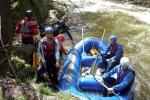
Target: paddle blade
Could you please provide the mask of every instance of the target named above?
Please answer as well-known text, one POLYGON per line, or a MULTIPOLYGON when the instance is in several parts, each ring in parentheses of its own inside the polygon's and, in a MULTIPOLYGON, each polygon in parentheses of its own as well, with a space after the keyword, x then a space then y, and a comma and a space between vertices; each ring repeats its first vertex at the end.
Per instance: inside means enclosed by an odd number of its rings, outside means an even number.
POLYGON ((38 66, 40 62, 39 63, 40 60, 38 54, 35 52, 34 51, 33 58, 33 65, 31 66, 38 66))
POLYGON ((93 62, 91 66, 90 73, 91 75, 95 75, 98 67, 98 56, 94 62, 93 62))

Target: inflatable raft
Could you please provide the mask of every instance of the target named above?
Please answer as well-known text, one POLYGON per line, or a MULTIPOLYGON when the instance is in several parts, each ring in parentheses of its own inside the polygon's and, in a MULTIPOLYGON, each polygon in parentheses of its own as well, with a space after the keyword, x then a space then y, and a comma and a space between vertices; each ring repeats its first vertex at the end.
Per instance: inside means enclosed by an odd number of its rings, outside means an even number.
MULTIPOLYGON (((64 63, 64 67, 62 71, 62 74, 60 80, 60 91, 66 93, 76 96, 82 100, 119 100, 120 97, 121 99, 122 100, 132 100, 133 96, 132 92, 131 91, 127 94, 122 95, 118 93, 119 99, 117 96, 105 97, 102 96, 102 91, 104 87, 95 80, 93 76, 89 74, 91 69, 91 67, 94 61, 96 60, 98 61, 97 64, 98 68, 96 68, 94 75, 98 76, 100 75, 100 71, 103 65, 102 62, 102 57, 100 56, 93 56, 90 50, 93 48, 97 50, 98 51, 99 49, 102 53, 104 50, 108 45, 107 43, 100 38, 96 38, 88 37, 90 38, 85 38, 79 42, 73 47, 71 49, 68 54, 68 56, 64 63)), ((115 75, 111 76, 115 78, 115 75)))

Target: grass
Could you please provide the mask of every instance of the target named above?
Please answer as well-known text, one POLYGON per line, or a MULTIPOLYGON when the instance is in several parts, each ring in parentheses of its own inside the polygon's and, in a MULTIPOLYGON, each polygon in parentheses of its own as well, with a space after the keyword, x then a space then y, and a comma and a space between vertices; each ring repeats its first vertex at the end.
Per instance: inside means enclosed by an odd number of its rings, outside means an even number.
POLYGON ((41 83, 37 89, 38 92, 42 94, 49 95, 47 96, 52 96, 53 94, 52 95, 52 90, 50 88, 43 86, 45 85, 41 83))
POLYGON ((36 77, 32 78, 28 77, 30 78, 26 78, 26 80, 23 80, 23 84, 24 83, 27 85, 31 85, 29 84, 35 83, 36 77))
POLYGON ((72 95, 68 94, 61 93, 57 96, 63 100, 70 100, 71 96, 72 95))
POLYGON ((28 100, 29 98, 29 97, 25 95, 26 96, 17 96, 13 99, 16 100, 28 100))

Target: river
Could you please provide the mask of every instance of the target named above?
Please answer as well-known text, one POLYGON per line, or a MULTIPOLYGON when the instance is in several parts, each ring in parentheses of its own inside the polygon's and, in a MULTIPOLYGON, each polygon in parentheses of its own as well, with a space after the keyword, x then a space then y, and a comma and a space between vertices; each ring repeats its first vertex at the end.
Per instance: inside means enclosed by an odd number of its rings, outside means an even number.
POLYGON ((80 7, 81 8, 76 8, 71 11, 73 15, 74 16, 79 17, 77 16, 81 16, 81 11, 84 18, 77 19, 77 21, 81 21, 76 32, 74 30, 72 33, 74 37, 73 37, 76 42, 83 38, 81 38, 81 28, 82 26, 86 26, 84 32, 84 37, 90 36, 95 37, 101 38, 103 34, 104 29, 106 28, 106 32, 104 38, 104 39, 107 43, 109 39, 109 36, 114 35, 118 36, 118 42, 122 43, 124 50, 124 56, 126 56, 130 59, 130 63, 136 72, 135 82, 134 83, 132 89, 134 92, 134 100, 150 100, 150 71, 149 73, 150 67, 150 37, 150 9, 148 8, 140 7, 126 3, 123 4, 121 3, 109 1, 99 0, 71 0, 71 2, 68 0, 69 1, 64 0, 65 2, 66 3, 71 5, 75 7, 74 4, 80 7))

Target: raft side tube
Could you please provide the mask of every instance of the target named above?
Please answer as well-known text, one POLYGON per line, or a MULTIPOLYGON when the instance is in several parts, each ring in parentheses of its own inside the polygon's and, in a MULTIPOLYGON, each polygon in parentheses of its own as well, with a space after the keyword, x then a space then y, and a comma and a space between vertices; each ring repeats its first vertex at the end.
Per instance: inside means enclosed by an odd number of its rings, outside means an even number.
POLYGON ((96 81, 93 77, 80 77, 78 81, 78 87, 82 90, 89 91, 93 91, 102 92, 103 88, 103 86, 96 81))
MULTIPOLYGON (((84 56, 81 58, 81 62, 82 66, 87 66, 91 67, 92 63, 95 61, 97 56, 84 56)), ((98 58, 98 67, 102 67, 103 65, 102 57, 100 55, 98 58)))

